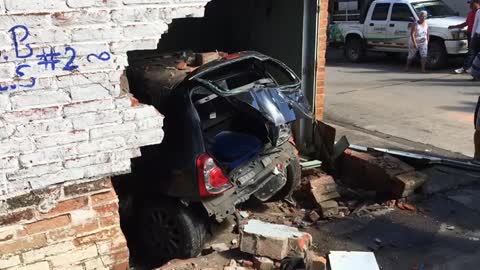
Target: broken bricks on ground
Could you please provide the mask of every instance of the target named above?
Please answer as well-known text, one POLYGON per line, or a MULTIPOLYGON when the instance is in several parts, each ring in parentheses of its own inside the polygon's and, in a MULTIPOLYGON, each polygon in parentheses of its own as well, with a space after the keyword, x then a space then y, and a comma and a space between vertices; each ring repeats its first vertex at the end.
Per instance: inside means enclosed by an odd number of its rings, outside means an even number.
MULTIPOLYGON (((239 227, 240 236, 238 242, 234 244, 219 243, 210 246, 211 252, 221 252, 235 248, 244 253, 246 259, 239 261, 234 260, 223 266, 225 270, 242 269, 279 269, 284 264, 289 264, 292 269, 325 269, 327 254, 316 254, 309 249, 312 243, 312 236, 297 229, 312 226, 320 226, 329 219, 342 218, 349 215, 366 215, 381 208, 391 208, 395 206, 405 210, 416 209, 404 199, 411 198, 426 181, 426 176, 410 165, 393 156, 376 152, 360 152, 349 150, 347 139, 342 139, 334 147, 335 133, 325 124, 317 121, 315 148, 303 164, 304 169, 301 186, 295 193, 295 200, 284 200, 291 205, 279 202, 279 208, 289 210, 292 220, 278 220, 279 225, 253 218, 248 220, 249 215, 240 213, 237 218, 245 219, 239 227), (321 170, 318 165, 323 165, 321 170)), ((221 53, 203 54, 193 54, 185 53, 179 56, 166 55, 162 58, 156 59, 162 67, 162 73, 156 73, 155 81, 144 77, 144 82, 162 82, 167 91, 198 66, 219 58, 221 53)), ((340 255, 332 252, 333 257, 340 266, 344 262, 340 258, 371 258, 370 255, 352 253, 340 255)), ((144 57, 145 65, 139 64, 139 68, 156 68, 150 63, 152 59, 144 57)))
POLYGON ((269 203, 277 206, 281 213, 292 218, 292 222, 272 219, 276 224, 255 219, 255 214, 250 215, 247 211, 240 211, 240 217, 244 219, 241 223, 239 240, 229 244, 221 243, 211 245, 210 250, 217 252, 223 252, 237 248, 244 254, 244 259, 238 260, 233 260, 217 269, 232 270, 255 269, 262 270, 287 269, 309 269, 313 270, 322 269, 350 269, 344 268, 346 264, 362 263, 366 265, 364 269, 379 270, 374 254, 369 252, 343 251, 332 251, 328 254, 318 254, 311 249, 313 240, 310 234, 302 232, 298 229, 306 226, 321 225, 330 219, 341 218, 350 215, 366 215, 379 209, 398 207, 403 210, 416 210, 414 206, 408 202, 408 198, 414 195, 426 180, 426 176, 408 164, 392 156, 374 153, 365 153, 347 150, 344 155, 339 158, 337 166, 341 174, 335 178, 318 168, 305 170, 301 185, 295 193, 296 207, 284 202, 275 202, 269 203), (378 200, 379 196, 384 202, 378 200), (284 268, 287 264, 290 268, 284 268))

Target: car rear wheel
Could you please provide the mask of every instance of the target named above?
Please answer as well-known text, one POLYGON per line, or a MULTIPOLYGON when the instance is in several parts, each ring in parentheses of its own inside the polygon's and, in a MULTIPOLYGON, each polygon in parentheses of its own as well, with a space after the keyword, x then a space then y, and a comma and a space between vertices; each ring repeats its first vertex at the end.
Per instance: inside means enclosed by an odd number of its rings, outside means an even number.
POLYGON ((201 251, 205 242, 207 229, 206 228, 206 221, 192 209, 186 207, 177 201, 170 199, 163 199, 163 200, 147 204, 140 210, 139 223, 138 227, 141 245, 142 253, 146 260, 153 264, 157 263, 161 263, 174 258, 189 258, 197 256, 201 251))
POLYGON ((355 63, 361 61, 361 60, 365 55, 365 50, 364 45, 361 39, 359 38, 351 38, 347 40, 345 48, 345 54, 348 60, 355 63))
POLYGON ((428 50, 428 54, 427 67, 430 69, 439 69, 445 67, 447 63, 448 59, 448 55, 446 49, 442 40, 434 40, 430 42, 428 50))
MULTIPOLYGON (((299 185, 301 180, 301 168, 300 163, 297 157, 295 156, 291 161, 286 168, 286 175, 287 181, 284 187, 276 194, 272 197, 272 200, 280 200, 288 197, 292 195, 292 194, 299 185)), ((293 147, 291 144, 289 147, 292 152, 292 156, 296 154, 293 154, 293 147)))

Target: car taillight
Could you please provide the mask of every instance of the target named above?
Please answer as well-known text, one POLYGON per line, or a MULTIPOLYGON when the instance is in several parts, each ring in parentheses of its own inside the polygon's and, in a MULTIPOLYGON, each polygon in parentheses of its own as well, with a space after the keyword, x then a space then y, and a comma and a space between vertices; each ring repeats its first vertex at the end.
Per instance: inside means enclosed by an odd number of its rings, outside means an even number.
POLYGON ((198 157, 196 162, 198 175, 199 187, 200 197, 208 197, 220 194, 228 190, 233 187, 230 181, 224 174, 220 167, 218 167, 212 158, 207 154, 203 154, 198 157))

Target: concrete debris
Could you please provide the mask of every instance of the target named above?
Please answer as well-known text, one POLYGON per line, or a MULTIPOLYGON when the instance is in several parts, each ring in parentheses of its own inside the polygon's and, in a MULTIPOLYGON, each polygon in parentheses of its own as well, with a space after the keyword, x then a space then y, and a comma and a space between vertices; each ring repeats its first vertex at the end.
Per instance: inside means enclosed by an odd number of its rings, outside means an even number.
POLYGON ((176 66, 177 69, 180 70, 185 70, 189 68, 187 63, 184 61, 180 61, 176 66))
POLYGON ((395 157, 386 154, 359 152, 347 150, 342 161, 342 177, 348 185, 353 187, 380 192, 391 195, 393 199, 404 198, 413 195, 415 191, 424 185, 427 180, 427 176, 421 172, 415 171, 415 168, 395 157))
POLYGON ((313 139, 315 150, 316 158, 322 161, 322 167, 329 169, 332 169, 334 166, 333 155, 334 157, 334 147, 336 135, 336 130, 331 126, 321 121, 316 121, 315 126, 313 139))
POLYGON ((219 52, 207 52, 205 53, 197 53, 196 56, 196 64, 199 66, 201 66, 213 61, 217 60, 227 55, 227 54, 219 52))
POLYGON ((272 258, 270 259, 281 260, 289 256, 298 256, 303 257, 305 252, 309 247, 312 241, 312 237, 310 234, 301 232, 296 228, 282 225, 267 223, 257 220, 249 220, 248 222, 241 231, 240 238, 240 250, 243 252, 258 256, 272 258))
POLYGON ((314 252, 312 251, 308 251, 306 252, 305 263, 305 270, 325 270, 327 265, 327 261, 326 258, 318 255, 314 252))
POLYGON ((249 260, 240 260, 239 263, 244 267, 252 268, 254 266, 254 262, 253 262, 249 260))
POLYGON ((359 252, 337 251, 331 251, 329 255, 329 261, 331 270, 361 269, 364 270, 380 270, 375 257, 374 253, 370 252, 359 252))
POLYGON ((232 259, 228 265, 223 268, 225 270, 248 270, 248 268, 242 266, 238 266, 236 261, 232 259))
POLYGON ((254 257, 253 265, 256 270, 274 270, 275 268, 275 262, 272 260, 268 258, 264 257, 254 257))
POLYGON ((422 186, 427 180, 427 176, 424 174, 417 171, 413 171, 415 172, 411 172, 395 176, 394 181, 392 187, 392 194, 394 198, 404 198, 410 196, 414 194, 415 190, 422 186))
POLYGON ((322 215, 323 218, 328 218, 336 216, 339 214, 339 206, 337 202, 332 200, 331 201, 327 201, 319 203, 320 208, 322 215))
POLYGON ((397 207, 402 210, 411 211, 415 211, 418 209, 413 205, 411 204, 406 202, 398 201, 396 204, 397 207))
POLYGON ((310 183, 310 190, 316 203, 320 203, 326 201, 332 200, 340 197, 340 195, 337 191, 337 186, 332 176, 326 175, 322 175, 317 178, 311 179, 309 185, 310 183))
POLYGON ((248 218, 249 217, 249 213, 246 211, 240 211, 239 213, 242 218, 248 218))
POLYGON ((230 248, 227 244, 223 243, 215 243, 210 246, 210 249, 216 252, 223 252, 229 250, 230 250, 230 248))
POLYGON ((313 222, 316 222, 321 218, 319 214, 315 211, 313 210, 309 213, 308 217, 309 215, 309 219, 313 222))

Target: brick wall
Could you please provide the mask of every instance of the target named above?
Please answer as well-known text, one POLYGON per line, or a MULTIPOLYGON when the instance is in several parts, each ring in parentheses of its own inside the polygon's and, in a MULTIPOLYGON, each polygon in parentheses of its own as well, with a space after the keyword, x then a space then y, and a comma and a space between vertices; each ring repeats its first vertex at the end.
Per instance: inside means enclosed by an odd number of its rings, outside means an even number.
POLYGON ((315 114, 317 120, 322 120, 324 112, 325 88, 325 71, 326 59, 325 59, 327 44, 328 15, 328 0, 319 0, 319 14, 318 43, 317 66, 317 81, 316 106, 316 110, 315 114))
POLYGON ((21 197, 11 199, 7 201, 11 208, 6 215, 0 216, 0 269, 80 269, 84 270, 93 269, 127 269, 129 252, 123 235, 119 226, 118 203, 117 197, 111 185, 110 179, 106 179, 84 183, 73 183, 66 185, 49 187, 21 197))
POLYGON ((126 51, 133 50, 154 49, 173 18, 203 16, 205 0, 0 0, 0 269, 110 269, 116 265, 125 266, 129 254, 118 221, 118 206, 108 176, 125 173, 130 170, 130 159, 140 155, 139 147, 160 143, 163 137, 162 125, 163 117, 153 107, 136 103, 126 92, 123 74, 128 62, 126 51))

